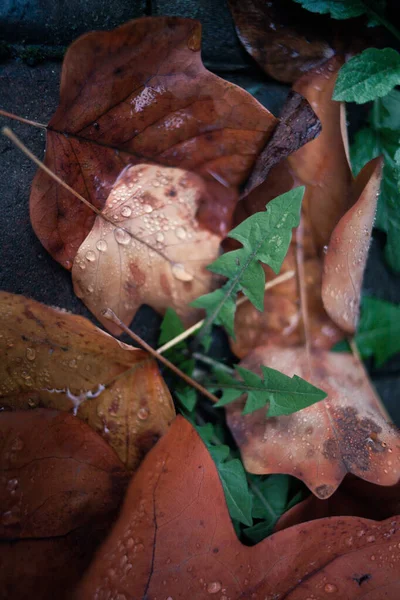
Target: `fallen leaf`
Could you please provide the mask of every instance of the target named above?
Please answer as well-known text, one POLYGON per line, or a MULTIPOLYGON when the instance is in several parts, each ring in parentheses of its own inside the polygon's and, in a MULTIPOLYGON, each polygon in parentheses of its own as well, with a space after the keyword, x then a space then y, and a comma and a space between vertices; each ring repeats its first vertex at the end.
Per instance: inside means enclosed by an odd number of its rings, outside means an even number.
POLYGON ((379 402, 361 364, 357 359, 347 354, 331 353, 320 350, 312 352, 309 360, 303 347, 283 348, 266 346, 255 348, 240 365, 259 374, 261 364, 278 369, 290 376, 297 375, 305 378, 328 394, 328 398, 310 407, 288 416, 266 419, 264 408, 249 415, 242 415, 243 399, 227 406, 228 424, 241 451, 246 471, 259 474, 276 473, 291 474, 302 480, 318 498, 328 498, 337 488, 347 473, 351 473, 362 479, 384 486, 395 485, 400 478, 400 437, 394 426, 388 424, 379 402))
POLYGON ((358 322, 362 281, 368 254, 378 198, 383 166, 383 158, 377 158, 368 163, 358 176, 355 184, 356 188, 363 188, 356 203, 349 209, 336 226, 332 234, 324 262, 324 271, 321 291, 324 307, 331 319, 343 330, 349 333, 354 333, 358 322))
MULTIPOLYGON (((85 35, 72 44, 65 57, 62 71, 59 107, 48 125, 45 164, 54 172, 99 209, 103 208, 112 186, 125 166, 145 162, 178 167, 196 172, 210 182, 209 203, 202 208, 199 217, 218 234, 225 233, 231 212, 237 199, 236 187, 246 179, 258 154, 277 124, 277 120, 247 92, 207 71, 200 60, 201 26, 197 21, 174 17, 154 17, 134 20, 110 32, 96 32, 85 35)), ((50 254, 64 266, 70 269, 78 249, 92 228, 95 218, 94 213, 40 170, 34 179, 30 201, 31 221, 36 234, 50 254)))
POLYGON ((400 591, 397 564, 400 559, 400 522, 398 517, 381 523, 352 517, 325 519, 301 525, 279 532, 253 547, 245 547, 237 539, 232 526, 216 468, 200 438, 189 423, 179 416, 168 433, 147 457, 132 481, 120 516, 111 534, 96 556, 77 593, 78 600, 126 597, 133 598, 208 599, 214 595, 221 599, 262 598, 268 600, 315 598, 336 593, 335 597, 351 599, 367 594, 370 600, 382 600, 382 587, 388 600, 396 600, 400 591), (364 576, 360 593, 360 577, 364 576))
POLYGON ((128 480, 128 474, 112 449, 85 424, 68 414, 52 410, 39 409, 31 411, 1 412, 0 417, 0 439, 1 475, 0 498, 1 511, 0 532, 0 598, 27 599, 33 596, 39 600, 71 597, 71 592, 90 562, 97 545, 102 541, 116 514, 128 480))
POLYGON ((124 464, 133 470, 159 437, 166 432, 174 416, 174 409, 170 393, 160 374, 156 362, 145 352, 122 343, 97 328, 86 319, 58 309, 53 309, 21 296, 0 292, 0 328, 2 332, 0 343, 2 358, 0 365, 0 408, 26 409, 39 407, 47 407, 65 411, 74 410, 79 418, 86 422, 110 444, 124 464))
POLYGON ((200 177, 183 170, 144 165, 138 165, 129 168, 121 175, 109 196, 101 216, 97 216, 93 228, 78 250, 72 271, 75 292, 108 330, 117 335, 121 333, 120 328, 102 316, 102 311, 109 307, 128 326, 140 305, 146 304, 163 313, 169 307, 173 308, 184 322, 192 324, 200 312, 188 306, 191 301, 210 290, 213 275, 205 268, 218 257, 221 237, 199 226, 196 217, 199 207, 207 196, 205 185, 200 177))
POLYGON ((250 194, 253 190, 264 182, 268 174, 274 166, 294 152, 317 137, 321 131, 321 124, 307 100, 297 93, 298 92, 290 92, 280 115, 280 120, 271 138, 263 150, 259 155, 249 178, 245 185, 243 196, 250 194))
POLYGON ((324 39, 324 33, 330 33, 331 25, 330 20, 313 14, 308 13, 304 20, 304 12, 291 1, 239 0, 228 0, 239 38, 248 53, 252 56, 268 75, 280 81, 287 82, 293 82, 306 72, 323 63, 335 53, 329 42, 324 39))

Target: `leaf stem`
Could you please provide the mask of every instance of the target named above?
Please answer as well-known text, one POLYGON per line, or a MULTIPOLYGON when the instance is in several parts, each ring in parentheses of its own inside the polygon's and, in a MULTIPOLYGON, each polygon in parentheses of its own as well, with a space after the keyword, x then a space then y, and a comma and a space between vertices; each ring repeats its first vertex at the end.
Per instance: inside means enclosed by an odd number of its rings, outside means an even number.
MULTIPOLYGON (((202 319, 186 330, 156 350, 160 354, 161 354, 168 350, 187 338, 194 333, 204 325, 205 319, 202 319)), ((267 290, 272 288, 294 277, 295 271, 288 271, 267 282, 264 289, 267 290)), ((250 300, 246 296, 242 296, 244 297, 239 298, 236 304, 237 307, 242 306, 241 305, 250 300)))
POLYGON ((197 360, 212 367, 217 368, 224 371, 230 375, 234 376, 236 372, 235 371, 235 370, 222 363, 219 362, 211 357, 209 357, 197 352, 194 352, 192 356, 197 360))
POLYGON ((103 316, 117 325, 138 344, 152 355, 157 360, 158 360, 182 379, 189 385, 194 388, 202 394, 207 397, 214 403, 218 402, 218 398, 206 389, 200 384, 182 371, 167 359, 161 355, 139 336, 127 327, 117 316, 111 309, 108 308, 101 312, 103 316))
POLYGON ((374 19, 387 29, 396 39, 400 40, 400 31, 385 17, 373 9, 369 7, 367 3, 363 2, 365 7, 366 13, 370 18, 374 19))

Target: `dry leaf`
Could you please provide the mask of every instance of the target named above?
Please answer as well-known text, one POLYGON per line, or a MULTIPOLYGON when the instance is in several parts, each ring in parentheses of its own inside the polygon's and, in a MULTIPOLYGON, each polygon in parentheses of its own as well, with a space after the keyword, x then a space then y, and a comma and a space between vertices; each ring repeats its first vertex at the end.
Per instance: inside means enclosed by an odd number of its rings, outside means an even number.
POLYGON ((364 185, 357 201, 351 209, 344 215, 335 228, 332 234, 324 262, 324 272, 321 291, 324 308, 335 323, 343 330, 349 333, 355 333, 358 320, 362 281, 368 253, 382 174, 383 158, 377 158, 366 165, 355 181, 356 189, 364 185))
POLYGON ((166 432, 174 416, 174 409, 170 393, 160 374, 156 363, 145 351, 135 349, 116 340, 90 323, 87 319, 45 306, 22 296, 0 292, 0 346, 2 357, 0 365, 0 408, 34 408, 39 406, 68 411, 74 408, 78 417, 86 422, 112 446, 124 464, 133 470, 159 437, 166 432))
POLYGON ((266 419, 265 408, 248 415, 242 415, 243 400, 227 406, 228 424, 240 448, 245 468, 252 473, 287 473, 302 479, 317 497, 327 498, 335 491, 347 473, 351 473, 362 479, 385 486, 395 485, 400 478, 400 437, 395 428, 388 423, 361 363, 349 354, 330 353, 319 350, 311 353, 310 362, 303 347, 283 349, 277 346, 255 348, 240 365, 259 373, 262 364, 279 370, 290 376, 294 374, 305 378, 328 393, 327 399, 291 415, 266 419))
POLYGON ((40 600, 70 597, 72 590, 89 564, 98 543, 102 541, 119 507, 128 479, 128 474, 112 449, 86 425, 71 415, 51 410, 38 409, 31 411, 1 412, 0 417, 0 442, 1 474, 0 499, 1 511, 0 534, 0 598, 18 600, 33 598, 40 600))
POLYGON ((398 517, 381 523, 352 517, 325 519, 287 529, 268 538, 254 547, 243 546, 237 539, 230 520, 218 474, 211 457, 192 426, 179 416, 168 433, 147 457, 131 483, 121 514, 109 538, 101 548, 76 595, 79 600, 115 598, 182 599, 208 600, 214 596, 220 600, 234 600, 256 598, 267 600, 295 600, 328 597, 354 599, 368 593, 368 600, 382 600, 382 588, 388 600, 397 600, 400 591, 397 566, 400 559, 400 521, 398 517), (360 577, 367 574, 362 584, 360 593, 360 577))
MULTIPOLYGON (((59 107, 47 127, 46 165, 73 188, 100 209, 104 206, 113 184, 126 165, 149 162, 192 170, 211 182, 210 203, 204 207, 200 215, 206 224, 219 234, 229 227, 229 215, 237 198, 236 186, 246 179, 259 152, 271 134, 278 121, 247 92, 207 71, 200 60, 201 24, 195 20, 167 17, 137 19, 109 32, 95 32, 82 36, 69 48, 63 63, 59 107), (215 210, 221 195, 221 211, 215 210)), ((71 268, 77 251, 91 229, 95 218, 94 213, 40 170, 34 181, 30 201, 31 221, 36 234, 52 256, 67 268, 71 268)))
POLYGON ((121 175, 107 200, 102 216, 98 216, 90 233, 78 250, 72 271, 75 292, 111 333, 118 335, 122 330, 102 316, 102 311, 110 307, 127 326, 142 303, 162 312, 168 307, 173 307, 184 322, 189 323, 199 316, 197 311, 189 306, 190 301, 211 290, 212 274, 205 269, 219 254, 220 237, 199 226, 196 216, 199 208, 206 200, 208 194, 200 177, 182 170, 143 165, 139 165, 129 168, 121 175))

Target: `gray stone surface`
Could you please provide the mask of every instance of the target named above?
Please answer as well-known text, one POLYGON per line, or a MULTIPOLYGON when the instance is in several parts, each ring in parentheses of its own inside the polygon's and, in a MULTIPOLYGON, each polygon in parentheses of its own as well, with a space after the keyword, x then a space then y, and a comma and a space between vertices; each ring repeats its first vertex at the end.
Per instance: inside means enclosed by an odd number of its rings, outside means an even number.
POLYGON ((12 42, 19 42, 23 40, 27 43, 44 44, 59 44, 68 45, 77 37, 83 33, 97 29, 110 29, 131 19, 143 16, 146 12, 147 5, 146 0, 131 0, 127 2, 115 0, 0 0, 0 39, 12 42))

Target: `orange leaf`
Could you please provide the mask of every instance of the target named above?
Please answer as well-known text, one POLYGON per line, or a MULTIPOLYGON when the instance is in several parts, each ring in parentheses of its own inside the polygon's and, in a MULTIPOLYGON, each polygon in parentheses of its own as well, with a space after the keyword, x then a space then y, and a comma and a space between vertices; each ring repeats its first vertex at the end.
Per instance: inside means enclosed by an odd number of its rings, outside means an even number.
POLYGON ((41 600, 68 597, 89 563, 98 543, 102 540, 116 513, 128 480, 127 473, 112 449, 85 424, 70 415, 50 410, 39 409, 31 411, 4 412, 0 414, 0 444, 1 472, 0 501, 2 518, 0 524, 0 583, 3 598, 24 599, 33 596, 41 600))
POLYGON ((271 346, 255 348, 240 365, 259 373, 261 364, 277 369, 290 376, 296 374, 310 380, 312 384, 326 391, 329 398, 291 415, 266 419, 265 408, 248 415, 242 415, 243 401, 226 406, 229 426, 241 450, 245 468, 251 473, 287 473, 300 478, 319 498, 327 498, 335 491, 347 473, 351 473, 370 482, 388 486, 393 485, 400 479, 400 437, 395 428, 387 423, 379 402, 361 364, 352 355, 326 352, 319 350, 312 353, 309 362, 307 354, 302 347, 290 349, 271 346))
POLYGON ((381 523, 355 518, 336 518, 317 521, 282 531, 251 548, 242 545, 237 539, 230 520, 217 470, 208 452, 195 431, 182 417, 178 417, 169 432, 149 454, 131 483, 121 514, 110 536, 98 553, 77 593, 78 600, 111 597, 208 600, 214 596, 220 599, 259 598, 264 600, 297 599, 328 597, 354 599, 367 593, 370 600, 381 600, 383 586, 387 600, 397 600, 399 591, 398 571, 394 567, 400 559, 400 519, 396 518, 381 523), (360 592, 359 578, 368 573, 360 592))
POLYGON ((74 409, 78 417, 85 421, 109 443, 129 469, 134 469, 159 437, 165 433, 174 415, 174 408, 170 394, 154 360, 145 352, 119 342, 90 323, 87 319, 45 306, 22 296, 0 292, 0 328, 3 334, 0 340, 2 359, 0 366, 0 408, 30 408, 40 406, 68 411, 74 409))
POLYGON ((75 292, 102 323, 114 334, 120 334, 120 328, 102 316, 102 311, 109 307, 128 326, 140 305, 146 304, 163 313, 167 307, 173 307, 185 322, 193 321, 199 312, 189 306, 190 301, 211 290, 212 274, 205 269, 219 254, 220 237, 199 226, 196 217, 199 207, 208 198, 203 179, 184 170, 144 165, 139 165, 129 168, 121 175, 107 200, 101 216, 97 216, 93 228, 79 249, 72 270, 75 292))
MULTIPOLYGON (((218 233, 225 230, 237 196, 236 188, 248 175, 258 153, 265 144, 278 121, 245 91, 207 71, 200 58, 201 27, 199 22, 183 18, 157 17, 132 21, 112 31, 90 33, 79 38, 69 49, 64 59, 60 93, 60 104, 47 129, 46 165, 98 208, 102 208, 118 175, 126 165, 149 162, 192 170, 210 181, 210 202, 201 212, 202 219, 218 233), (215 206, 222 195, 220 212, 215 206)), ((77 251, 93 225, 95 215, 40 170, 33 183, 30 204, 32 226, 47 250, 67 268, 71 268, 77 251)))

